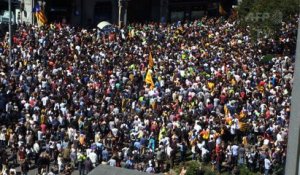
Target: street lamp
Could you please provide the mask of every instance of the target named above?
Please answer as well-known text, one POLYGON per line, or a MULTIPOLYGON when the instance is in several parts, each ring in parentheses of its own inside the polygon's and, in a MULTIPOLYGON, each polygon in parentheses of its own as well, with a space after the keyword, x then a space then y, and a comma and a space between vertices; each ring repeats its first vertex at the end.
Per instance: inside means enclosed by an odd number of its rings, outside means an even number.
POLYGON ((127 9, 128 1, 130 0, 120 0, 118 1, 119 11, 119 28, 123 27, 122 26, 122 20, 123 18, 123 22, 125 26, 127 22, 127 9), (123 15, 125 16, 122 16, 123 15))
POLYGON ((19 18, 21 25, 23 23, 23 19, 22 15, 23 17, 24 7, 24 0, 21 0, 20 3, 20 20, 19 18))
POLYGON ((127 24, 127 11, 128 1, 130 0, 124 0, 124 26, 128 25, 127 24))
POLYGON ((118 23, 120 29, 122 26, 121 22, 122 23, 121 15, 122 17, 122 9, 123 5, 122 0, 120 0, 118 1, 119 11, 119 16, 118 14, 119 18, 118 16, 118 23))

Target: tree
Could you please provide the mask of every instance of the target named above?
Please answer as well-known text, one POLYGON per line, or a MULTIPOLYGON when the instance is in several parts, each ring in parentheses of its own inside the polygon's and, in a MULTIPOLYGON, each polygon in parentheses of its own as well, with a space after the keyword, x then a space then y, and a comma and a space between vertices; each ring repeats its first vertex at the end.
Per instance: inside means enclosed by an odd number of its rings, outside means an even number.
POLYGON ((238 15, 240 23, 240 26, 249 28, 251 33, 254 38, 259 37, 263 35, 272 36, 276 36, 280 30, 282 22, 287 21, 294 15, 298 13, 299 8, 299 4, 298 0, 271 0, 273 1, 267 0, 243 0, 238 7, 238 15))

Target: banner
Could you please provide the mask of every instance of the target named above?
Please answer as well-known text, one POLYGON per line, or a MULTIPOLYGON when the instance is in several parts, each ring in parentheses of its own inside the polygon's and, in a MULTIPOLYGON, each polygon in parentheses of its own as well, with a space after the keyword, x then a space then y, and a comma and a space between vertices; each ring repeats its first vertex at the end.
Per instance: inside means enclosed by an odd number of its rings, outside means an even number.
POLYGON ((154 83, 152 77, 152 76, 149 70, 148 69, 145 80, 146 84, 150 84, 150 89, 154 89, 154 83))

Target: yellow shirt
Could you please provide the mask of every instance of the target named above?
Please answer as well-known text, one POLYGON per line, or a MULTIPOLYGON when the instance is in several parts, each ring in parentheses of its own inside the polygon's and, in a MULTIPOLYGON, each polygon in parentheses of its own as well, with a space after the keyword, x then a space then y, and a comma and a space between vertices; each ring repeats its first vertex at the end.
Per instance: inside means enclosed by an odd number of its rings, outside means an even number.
POLYGON ((234 78, 231 80, 231 84, 232 86, 236 85, 236 82, 234 78))
POLYGON ((215 85, 213 82, 208 82, 208 88, 212 91, 215 85))

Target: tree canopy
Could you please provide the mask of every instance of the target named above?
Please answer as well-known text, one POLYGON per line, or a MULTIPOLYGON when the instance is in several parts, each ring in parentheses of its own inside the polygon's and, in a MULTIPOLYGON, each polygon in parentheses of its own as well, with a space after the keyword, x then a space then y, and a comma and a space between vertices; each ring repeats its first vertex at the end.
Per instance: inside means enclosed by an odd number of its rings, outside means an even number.
POLYGON ((271 35, 275 34, 280 30, 282 22, 287 21, 294 15, 298 14, 299 10, 299 5, 300 5, 298 0, 243 0, 238 7, 238 16, 240 21, 240 25, 244 27, 249 26, 252 34, 256 34, 257 36, 260 34, 267 35, 271 35))

